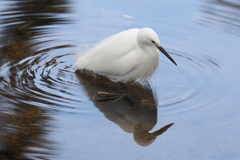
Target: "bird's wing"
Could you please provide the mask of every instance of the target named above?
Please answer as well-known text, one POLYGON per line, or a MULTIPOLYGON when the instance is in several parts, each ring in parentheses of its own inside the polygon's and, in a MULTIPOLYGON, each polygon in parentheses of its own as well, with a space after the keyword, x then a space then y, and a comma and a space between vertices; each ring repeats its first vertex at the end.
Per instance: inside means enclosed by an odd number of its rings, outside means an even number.
POLYGON ((98 45, 86 52, 84 56, 78 58, 77 61, 76 65, 75 65, 77 69, 86 69, 101 73, 106 74, 120 75, 125 74, 134 68, 139 62, 138 63, 139 58, 136 53, 135 50, 138 47, 137 42, 137 35, 139 31, 139 29, 131 29, 119 33, 112 36, 104 40, 98 44, 98 45))

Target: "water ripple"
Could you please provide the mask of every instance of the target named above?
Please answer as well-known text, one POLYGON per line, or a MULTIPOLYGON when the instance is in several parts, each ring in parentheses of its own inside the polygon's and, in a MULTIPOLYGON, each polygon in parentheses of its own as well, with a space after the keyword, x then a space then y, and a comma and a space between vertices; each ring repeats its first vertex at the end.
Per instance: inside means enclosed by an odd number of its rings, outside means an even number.
POLYGON ((221 69, 221 64, 215 59, 209 56, 196 54, 191 54, 175 51, 170 52, 170 54, 175 55, 176 59, 179 63, 178 67, 172 66, 165 66, 161 67, 160 80, 156 80, 157 84, 156 84, 160 91, 158 94, 159 108, 162 115, 175 113, 184 112, 201 107, 207 106, 209 104, 214 101, 219 94, 219 90, 215 88, 215 77, 219 77, 223 76, 221 69), (163 90, 164 94, 160 92, 163 90))
POLYGON ((239 11, 240 6, 240 2, 236 0, 230 0, 232 1, 226 0, 207 0, 203 6, 201 10, 203 13, 203 17, 201 21, 204 24, 211 24, 224 29, 227 33, 238 34, 240 23, 240 17, 239 19, 240 13, 240 9, 239 11))
POLYGON ((50 113, 62 111, 62 108, 73 108, 74 104, 79 102, 78 96, 73 96, 75 89, 71 90, 74 86, 74 73, 68 72, 64 72, 58 68, 71 68, 73 55, 65 51, 73 46, 66 44, 61 44, 57 39, 55 34, 49 31, 50 26, 53 27, 57 24, 62 24, 67 21, 59 15, 68 12, 67 2, 65 0, 41 1, 36 0, 28 1, 14 0, 16 1, 8 1, 7 6, 1 13, 1 18, 0 63, 0 101, 1 105, 0 112, 0 121, 5 123, 1 124, 0 143, 0 159, 47 159, 47 155, 51 155, 54 149, 53 144, 56 144, 52 140, 46 139, 46 136, 54 126, 50 125, 54 121, 50 113), (71 87, 67 84, 71 81, 71 87))

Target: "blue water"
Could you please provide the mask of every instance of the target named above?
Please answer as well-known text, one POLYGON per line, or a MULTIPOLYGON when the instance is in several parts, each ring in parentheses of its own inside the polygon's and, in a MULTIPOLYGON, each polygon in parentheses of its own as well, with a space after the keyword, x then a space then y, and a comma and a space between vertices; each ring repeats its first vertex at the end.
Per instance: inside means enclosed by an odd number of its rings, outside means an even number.
POLYGON ((49 2, 35 0, 39 3, 16 1, 0 1, 1 18, 0 41, 0 125, 0 159, 58 159, 158 159, 240 159, 240 130, 239 85, 240 77, 239 48, 240 4, 237 0, 226 1, 209 0, 151 1, 139 1, 133 0, 123 1, 95 0, 81 1, 73 0, 69 1, 59 0, 49 2), (160 66, 157 71, 147 84, 138 84, 125 87, 106 81, 95 79, 74 73, 74 66, 76 53, 82 53, 106 37, 126 29, 148 27, 152 28, 158 33, 162 45, 171 55, 178 65, 173 65, 166 57, 161 54, 160 59, 160 66), (98 91, 104 91, 125 94, 119 101, 96 102, 93 98, 98 91))

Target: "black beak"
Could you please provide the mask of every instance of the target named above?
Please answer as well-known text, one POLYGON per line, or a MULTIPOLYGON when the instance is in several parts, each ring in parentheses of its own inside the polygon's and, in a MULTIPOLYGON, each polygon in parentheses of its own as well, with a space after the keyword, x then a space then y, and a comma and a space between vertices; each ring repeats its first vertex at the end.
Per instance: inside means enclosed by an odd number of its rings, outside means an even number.
POLYGON ((158 49, 167 57, 177 66, 177 64, 172 58, 165 50, 162 46, 157 46, 158 49))

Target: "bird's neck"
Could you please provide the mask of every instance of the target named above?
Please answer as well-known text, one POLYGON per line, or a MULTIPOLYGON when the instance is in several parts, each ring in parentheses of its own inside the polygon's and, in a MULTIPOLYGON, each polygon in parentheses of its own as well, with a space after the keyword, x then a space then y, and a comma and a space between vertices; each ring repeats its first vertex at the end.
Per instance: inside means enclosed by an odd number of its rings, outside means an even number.
POLYGON ((146 79, 145 80, 149 77, 151 77, 155 70, 157 69, 159 61, 159 52, 156 48, 152 47, 147 47, 143 49, 144 54, 142 55, 144 56, 143 59, 143 63, 142 63, 140 68, 141 74, 142 79, 146 79))
POLYGON ((150 64, 153 63, 158 63, 159 59, 159 50, 158 52, 157 48, 153 47, 145 47, 143 48, 142 48, 144 52, 145 58, 145 62, 150 64))

